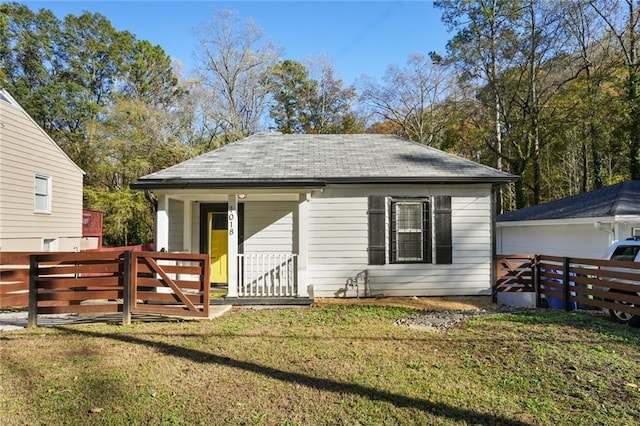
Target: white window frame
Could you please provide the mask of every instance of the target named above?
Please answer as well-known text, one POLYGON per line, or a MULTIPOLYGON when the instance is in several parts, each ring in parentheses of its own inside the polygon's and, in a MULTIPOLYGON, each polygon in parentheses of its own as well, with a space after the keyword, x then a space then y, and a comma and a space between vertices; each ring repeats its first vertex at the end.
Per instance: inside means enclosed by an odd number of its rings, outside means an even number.
POLYGON ((34 176, 34 213, 49 214, 51 213, 52 199, 52 177, 44 174, 36 173, 34 176), (46 180, 46 193, 38 193, 38 180, 46 180), (44 209, 39 208, 39 204, 38 201, 39 197, 43 197, 46 201, 46 205, 44 209))
POLYGON ((423 201, 405 200, 398 200, 396 203, 396 231, 395 229, 396 237, 396 260, 398 263, 409 262, 420 262, 424 261, 423 238, 422 218, 423 214, 423 201), (420 257, 400 257, 401 246, 400 237, 401 234, 418 234, 420 243, 419 247, 420 249, 420 257), (407 206, 409 205, 418 206, 419 214, 418 221, 421 227, 417 228, 401 228, 400 211, 402 206, 407 206))

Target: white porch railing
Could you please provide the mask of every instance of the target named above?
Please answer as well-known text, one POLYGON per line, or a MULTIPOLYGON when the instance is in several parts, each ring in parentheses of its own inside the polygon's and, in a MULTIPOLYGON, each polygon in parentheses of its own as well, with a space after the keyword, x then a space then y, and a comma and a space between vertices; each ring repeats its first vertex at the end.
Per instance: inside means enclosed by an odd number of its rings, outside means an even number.
POLYGON ((238 297, 293 297, 297 295, 297 254, 285 253, 250 253, 250 254, 238 254, 238 297))

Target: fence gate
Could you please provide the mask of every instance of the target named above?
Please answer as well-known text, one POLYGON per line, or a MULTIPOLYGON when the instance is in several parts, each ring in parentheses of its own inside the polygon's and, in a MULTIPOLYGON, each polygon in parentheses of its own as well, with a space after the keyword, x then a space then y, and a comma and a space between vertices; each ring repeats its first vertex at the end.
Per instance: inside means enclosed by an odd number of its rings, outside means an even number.
POLYGON ((132 252, 130 270, 130 312, 190 317, 209 317, 209 309, 210 287, 209 280, 209 263, 207 254, 191 254, 152 252, 132 252))

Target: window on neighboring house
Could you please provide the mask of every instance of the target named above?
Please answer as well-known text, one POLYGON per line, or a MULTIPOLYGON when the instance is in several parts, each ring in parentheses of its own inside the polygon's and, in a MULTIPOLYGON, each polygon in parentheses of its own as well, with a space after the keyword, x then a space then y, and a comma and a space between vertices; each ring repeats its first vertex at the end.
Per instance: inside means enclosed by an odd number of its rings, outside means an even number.
POLYGON ((52 252, 57 251, 58 243, 57 239, 54 238, 50 239, 46 239, 46 237, 43 241, 43 251, 46 252, 52 252))
POLYGON ((37 213, 51 213, 51 177, 39 174, 36 174, 35 177, 34 191, 35 197, 35 206, 34 211, 37 213))
POLYGON ((369 265, 384 265, 388 259, 388 263, 427 263, 452 264, 451 221, 451 196, 438 196, 427 199, 390 199, 380 196, 370 196, 369 201, 369 265))

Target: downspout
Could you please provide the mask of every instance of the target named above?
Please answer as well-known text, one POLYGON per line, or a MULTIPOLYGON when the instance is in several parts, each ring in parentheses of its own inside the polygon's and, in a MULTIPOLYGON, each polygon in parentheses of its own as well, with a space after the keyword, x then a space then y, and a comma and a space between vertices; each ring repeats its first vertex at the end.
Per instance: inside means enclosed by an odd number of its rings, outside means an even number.
MULTIPOLYGON (((597 230, 602 231, 608 234, 609 234, 609 240, 608 244, 610 245, 614 242, 616 241, 616 230, 613 230, 609 227, 604 227, 602 222, 596 222, 595 221, 594 226, 597 230)), ((616 227, 617 229, 617 225, 616 223, 616 227)))

